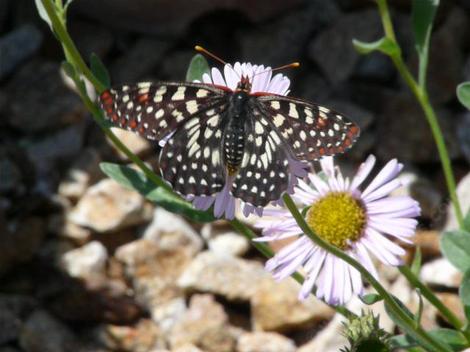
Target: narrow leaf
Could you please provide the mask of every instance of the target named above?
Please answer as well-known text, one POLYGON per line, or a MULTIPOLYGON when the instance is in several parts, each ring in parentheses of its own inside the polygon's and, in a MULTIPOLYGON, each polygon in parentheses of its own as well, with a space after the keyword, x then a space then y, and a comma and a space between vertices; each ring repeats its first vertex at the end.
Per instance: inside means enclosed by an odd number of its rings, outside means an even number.
POLYGON ((415 39, 416 46, 419 53, 426 52, 429 44, 429 40, 435 15, 439 4, 439 0, 413 0, 412 7, 412 23, 415 39))
POLYGON ((110 87, 110 76, 108 71, 103 63, 99 57, 94 53, 92 53, 90 57, 90 67, 92 72, 101 83, 106 87, 110 87))
POLYGON ((367 294, 361 297, 360 298, 363 303, 367 305, 371 305, 382 300, 383 299, 380 295, 373 293, 369 293, 371 294, 367 294))
POLYGON ((76 72, 74 68, 69 62, 65 61, 64 60, 61 64, 61 66, 66 75, 69 77, 73 80, 75 80, 76 76, 76 72))
POLYGON ((194 221, 201 222, 209 222, 215 219, 209 211, 200 211, 193 208, 193 206, 176 195, 162 188, 156 188, 152 182, 146 178, 145 174, 130 167, 111 163, 100 163, 101 170, 108 176, 123 186, 138 192, 154 203, 161 206, 171 212, 183 215, 194 221))
POLYGON ((452 351, 460 351, 464 348, 469 346, 464 336, 459 332, 451 329, 445 328, 439 328, 427 332, 437 340, 451 347, 452 351))
POLYGON ((186 75, 186 81, 191 82, 197 80, 202 82, 202 77, 204 73, 209 73, 210 69, 207 61, 204 56, 200 54, 196 54, 191 60, 186 75))
POLYGON ((353 39, 353 44, 356 50, 361 54, 368 54, 374 51, 379 51, 389 56, 397 55, 401 51, 397 44, 390 40, 389 38, 384 37, 376 41, 368 43, 353 39))
POLYGON ((458 269, 462 272, 466 272, 470 267, 470 233, 465 231, 457 230, 455 231, 445 232, 441 237, 440 246, 441 244, 441 249, 445 257, 458 269))
POLYGON ((470 110, 470 82, 463 82, 457 86, 457 96, 460 103, 470 110))
POLYGON ((411 263, 411 268, 410 268, 413 274, 418 278, 420 273, 422 261, 422 254, 421 250, 419 246, 417 246, 416 249, 412 264, 411 263))
MULTIPOLYGON (((53 29, 52 23, 42 2, 42 0, 35 0, 35 4, 37 9, 37 11, 41 19, 45 21, 49 26, 52 31, 53 29)), ((48 1, 50 0, 46 0, 48 1)))
POLYGON ((465 272, 459 291, 459 293, 463 306, 466 308, 464 309, 468 319, 470 320, 470 316, 467 314, 470 310, 470 269, 465 272))
POLYGON ((470 232, 470 209, 469 209, 464 219, 464 223, 463 224, 464 230, 467 230, 465 231, 470 232))

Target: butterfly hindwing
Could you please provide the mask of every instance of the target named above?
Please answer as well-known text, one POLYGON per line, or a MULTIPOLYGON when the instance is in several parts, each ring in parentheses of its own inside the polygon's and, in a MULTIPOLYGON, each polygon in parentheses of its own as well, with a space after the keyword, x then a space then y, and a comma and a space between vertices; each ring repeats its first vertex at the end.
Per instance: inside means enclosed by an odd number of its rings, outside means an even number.
POLYGON ((235 179, 232 186, 232 195, 254 206, 263 206, 271 201, 278 200, 288 187, 289 176, 288 167, 288 152, 284 146, 277 130, 273 129, 266 116, 256 108, 252 110, 251 115, 247 120, 245 144, 245 149, 240 170, 235 179))
POLYGON ((172 135, 162 150, 160 158, 160 165, 163 177, 172 184, 174 190, 183 195, 209 195, 218 192, 223 188, 225 181, 225 170, 222 162, 221 147, 222 133, 221 124, 226 109, 226 105, 220 105, 192 117, 172 135))
POLYGON ((225 97, 225 91, 210 85, 198 83, 156 82, 143 82, 133 85, 126 85, 107 90, 101 94, 99 99, 107 119, 119 127, 134 131, 151 140, 160 140, 183 124, 192 116, 221 102, 225 97))
POLYGON ((315 160, 322 156, 331 155, 344 152, 352 145, 359 135, 359 127, 344 116, 328 108, 293 98, 280 96, 261 96, 257 99, 265 112, 271 116, 272 125, 276 128, 292 150, 295 157, 301 160, 315 160))

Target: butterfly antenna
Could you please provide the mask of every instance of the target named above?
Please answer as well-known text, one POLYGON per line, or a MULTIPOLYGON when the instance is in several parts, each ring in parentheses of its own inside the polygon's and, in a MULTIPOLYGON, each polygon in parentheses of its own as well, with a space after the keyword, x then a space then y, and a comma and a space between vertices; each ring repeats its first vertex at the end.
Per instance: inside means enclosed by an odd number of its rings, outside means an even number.
POLYGON ((195 50, 206 55, 223 64, 226 65, 227 63, 219 57, 212 53, 207 50, 201 46, 197 45, 195 46, 195 50))
POLYGON ((300 63, 298 62, 292 62, 292 63, 280 66, 273 69, 269 69, 261 72, 259 72, 253 75, 253 77, 260 74, 270 71, 272 72, 281 70, 291 68, 296 68, 300 67, 300 63))

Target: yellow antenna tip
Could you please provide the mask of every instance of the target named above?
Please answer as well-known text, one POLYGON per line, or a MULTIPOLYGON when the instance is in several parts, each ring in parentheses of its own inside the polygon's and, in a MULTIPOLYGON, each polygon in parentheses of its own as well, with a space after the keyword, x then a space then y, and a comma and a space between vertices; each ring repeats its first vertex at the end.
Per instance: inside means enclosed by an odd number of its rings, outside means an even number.
POLYGON ((296 67, 294 68, 300 67, 300 63, 298 62, 294 62, 293 64, 292 62, 292 67, 296 67))
POLYGON ((197 51, 202 52, 200 51, 204 51, 204 48, 202 46, 196 45, 195 45, 194 49, 197 51))

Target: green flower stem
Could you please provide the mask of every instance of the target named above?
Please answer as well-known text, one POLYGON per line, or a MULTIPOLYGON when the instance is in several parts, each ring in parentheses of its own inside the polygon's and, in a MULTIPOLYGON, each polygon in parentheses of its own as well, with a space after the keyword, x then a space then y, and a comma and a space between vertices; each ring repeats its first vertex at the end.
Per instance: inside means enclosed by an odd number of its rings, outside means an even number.
POLYGON ((357 261, 336 247, 325 241, 315 234, 305 221, 291 197, 286 193, 283 197, 284 203, 295 219, 302 231, 318 246, 343 260, 359 271, 364 278, 369 282, 388 305, 391 311, 405 323, 409 329, 414 331, 417 337, 434 348, 434 351, 451 351, 448 347, 442 344, 431 336, 409 316, 402 310, 395 300, 381 284, 357 261))
MULTIPOLYGON (((267 245, 261 242, 252 241, 257 237, 254 232, 242 223, 237 219, 235 219, 230 221, 231 226, 236 230, 247 238, 258 251, 268 258, 271 258, 274 254, 271 248, 267 245)), ((344 306, 338 306, 328 305, 334 309, 348 319, 350 319, 358 316, 344 306)), ((293 279, 297 281, 299 284, 303 284, 305 278, 300 273, 296 272, 291 275, 293 279)))
MULTIPOLYGON (((99 93, 105 90, 106 88, 93 74, 84 61, 74 43, 66 30, 64 25, 65 19, 60 19, 56 13, 54 5, 51 0, 42 0, 43 5, 52 23, 55 33, 59 37, 62 44, 67 50, 69 54, 75 61, 70 63, 80 72, 90 81, 99 93)), ((63 8, 61 6, 60 11, 63 12, 63 8)))
MULTIPOLYGON (((52 23, 54 30, 62 44, 67 61, 74 67, 78 74, 82 74, 94 85, 95 89, 99 92, 105 89, 104 85, 96 78, 86 65, 64 26, 64 19, 60 19, 56 14, 54 6, 50 0, 42 0, 45 9, 52 23)), ((157 186, 162 187, 171 192, 171 188, 149 168, 145 164, 145 163, 128 149, 115 135, 110 129, 105 126, 101 111, 91 100, 87 94, 83 89, 79 81, 79 77, 74 77, 75 84, 79 92, 81 98, 83 102, 92 114, 93 117, 106 135, 116 147, 143 171, 148 178, 154 182, 157 186)), ((57 9, 60 11, 63 9, 57 9)))
POLYGON ((470 332, 465 330, 464 323, 446 306, 442 302, 429 288, 429 287, 422 283, 415 275, 408 266, 400 266, 399 270, 410 283, 414 287, 420 290, 420 292, 433 306, 439 310, 441 314, 445 317, 448 322, 453 325, 456 329, 461 331, 464 335, 469 343, 470 341, 470 332))
MULTIPOLYGON (((88 68, 69 35, 65 27, 65 18, 58 17, 56 10, 62 14, 64 13, 61 0, 57 0, 55 7, 50 0, 42 0, 44 6, 48 15, 51 20, 53 27, 62 45, 66 59, 74 68, 77 72, 83 74, 94 86, 97 91, 101 92, 106 89, 88 68)), ((157 187, 162 187, 171 192, 173 190, 160 178, 139 158, 128 149, 115 135, 106 125, 100 109, 91 100, 82 86, 79 77, 73 77, 76 86, 83 102, 90 112, 97 123, 106 135, 116 147, 144 172, 147 178, 153 182, 157 187)), ((256 249, 261 253, 268 258, 272 257, 273 253, 270 247, 262 243, 252 241, 256 236, 250 229, 238 220, 235 219, 230 222, 233 227, 248 238, 256 249)), ((346 317, 351 317, 356 315, 344 307, 333 307, 340 313, 346 317)), ((298 282, 302 283, 304 279, 302 275, 295 272, 292 276, 298 282)))
MULTIPOLYGON (((445 177, 448 190, 455 212, 459 227, 463 229, 463 215, 459 201, 456 192, 456 184, 454 175, 452 170, 451 163, 440 126, 435 112, 429 100, 428 92, 426 86, 426 71, 428 59, 428 52, 420 54, 419 84, 414 78, 405 64, 400 50, 395 54, 390 56, 396 68, 417 99, 423 110, 427 121, 431 129, 438 151, 445 177)), ((388 7, 386 0, 377 0, 378 7, 386 37, 392 41, 400 49, 396 38, 388 7)))

